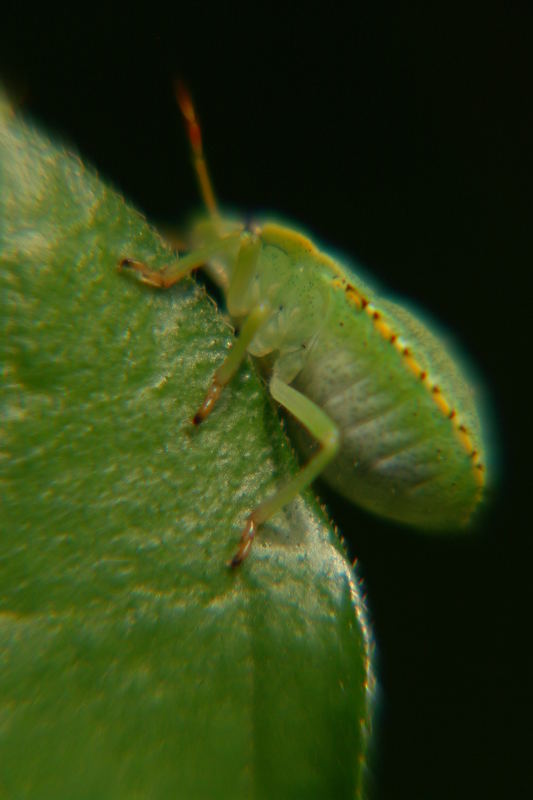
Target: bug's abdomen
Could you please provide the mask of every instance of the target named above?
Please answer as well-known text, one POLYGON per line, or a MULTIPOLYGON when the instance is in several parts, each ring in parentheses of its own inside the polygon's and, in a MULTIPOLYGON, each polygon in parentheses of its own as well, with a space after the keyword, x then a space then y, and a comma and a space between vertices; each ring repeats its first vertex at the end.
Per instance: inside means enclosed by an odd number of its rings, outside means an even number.
MULTIPOLYGON (((369 318, 355 315, 345 322, 352 330, 327 331, 309 354, 306 364, 294 383, 295 387, 319 404, 337 424, 341 433, 341 451, 323 475, 331 486, 352 501, 372 511, 404 523, 429 529, 456 528, 467 523, 480 498, 482 481, 476 470, 468 437, 461 436, 453 419, 439 406, 427 385, 406 366, 396 348, 377 334, 369 318)), ((308 451, 310 443, 305 434, 297 436, 308 451)))

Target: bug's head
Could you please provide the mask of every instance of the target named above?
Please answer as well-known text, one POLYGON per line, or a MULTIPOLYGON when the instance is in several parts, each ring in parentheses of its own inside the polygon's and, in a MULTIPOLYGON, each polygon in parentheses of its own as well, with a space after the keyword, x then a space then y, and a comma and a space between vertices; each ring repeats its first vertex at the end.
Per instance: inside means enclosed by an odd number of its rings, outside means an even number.
POLYGON ((233 236, 237 240, 239 235, 245 228, 242 219, 238 219, 230 216, 224 217, 219 216, 215 217, 203 214, 192 220, 190 227, 190 239, 188 246, 192 249, 202 248, 210 246, 229 238, 233 236))
POLYGON ((187 237, 187 249, 197 254, 205 253, 205 259, 202 255, 202 267, 225 295, 228 290, 233 269, 236 261, 242 235, 245 227, 241 220, 228 217, 216 217, 203 215, 192 220, 187 237))

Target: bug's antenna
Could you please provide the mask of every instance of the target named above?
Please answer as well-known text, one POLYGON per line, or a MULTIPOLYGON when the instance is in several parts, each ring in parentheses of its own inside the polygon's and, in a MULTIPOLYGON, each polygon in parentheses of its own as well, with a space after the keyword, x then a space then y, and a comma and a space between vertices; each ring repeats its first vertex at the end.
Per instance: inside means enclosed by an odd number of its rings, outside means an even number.
POLYGON ((186 123, 188 136, 191 147, 194 167, 196 172, 203 200, 208 211, 213 218, 219 218, 219 213, 211 181, 208 172, 202 142, 201 130, 193 103, 189 92, 182 80, 178 79, 174 83, 175 91, 175 96, 186 123))

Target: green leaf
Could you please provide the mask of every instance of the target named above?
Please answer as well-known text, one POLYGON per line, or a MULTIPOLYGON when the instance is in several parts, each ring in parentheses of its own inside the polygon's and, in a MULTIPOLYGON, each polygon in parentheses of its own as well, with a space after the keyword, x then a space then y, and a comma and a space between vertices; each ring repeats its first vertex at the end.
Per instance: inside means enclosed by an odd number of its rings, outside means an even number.
POLYGON ((159 267, 175 257, 155 231, 74 155, 56 146, 16 117, 3 99, 0 103, 0 529, 0 796, 12 798, 297 798, 352 797, 359 795, 369 719, 368 643, 357 583, 338 541, 309 492, 262 528, 249 558, 236 572, 227 568, 247 512, 298 468, 275 411, 251 364, 241 370, 207 421, 196 431, 187 423, 203 398, 215 367, 231 344, 232 332, 211 301, 192 279, 166 292, 156 292, 117 273, 118 259, 128 255, 159 267))

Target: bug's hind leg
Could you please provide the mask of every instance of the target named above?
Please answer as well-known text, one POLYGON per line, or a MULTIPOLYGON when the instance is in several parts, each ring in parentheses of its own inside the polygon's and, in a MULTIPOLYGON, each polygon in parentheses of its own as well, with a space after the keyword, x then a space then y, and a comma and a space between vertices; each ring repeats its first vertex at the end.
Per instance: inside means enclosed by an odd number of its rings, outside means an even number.
POLYGON ((248 517, 241 535, 239 549, 229 563, 229 567, 237 567, 249 554, 257 527, 269 519, 292 500, 322 472, 339 451, 340 435, 336 425, 323 410, 305 396, 275 376, 270 381, 270 391, 274 399, 285 408, 300 422, 319 443, 320 449, 296 475, 292 480, 276 493, 254 509, 248 517))

